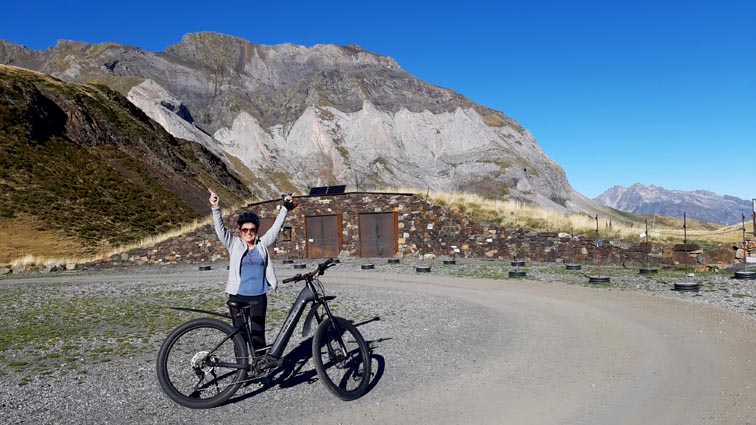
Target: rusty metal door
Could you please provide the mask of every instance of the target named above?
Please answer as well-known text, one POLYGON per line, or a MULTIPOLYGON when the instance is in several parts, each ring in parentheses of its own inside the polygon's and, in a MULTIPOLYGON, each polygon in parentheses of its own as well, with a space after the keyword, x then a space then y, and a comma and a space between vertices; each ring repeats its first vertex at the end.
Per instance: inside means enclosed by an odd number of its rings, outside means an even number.
POLYGON ((336 215, 314 216, 306 217, 305 222, 305 231, 307 242, 307 258, 323 258, 336 257, 340 254, 342 229, 341 226, 341 214, 336 215))
POLYGON ((390 212, 388 213, 363 213, 359 215, 360 251, 360 257, 392 257, 396 254, 398 247, 398 241, 397 237, 398 227, 397 212, 390 212))

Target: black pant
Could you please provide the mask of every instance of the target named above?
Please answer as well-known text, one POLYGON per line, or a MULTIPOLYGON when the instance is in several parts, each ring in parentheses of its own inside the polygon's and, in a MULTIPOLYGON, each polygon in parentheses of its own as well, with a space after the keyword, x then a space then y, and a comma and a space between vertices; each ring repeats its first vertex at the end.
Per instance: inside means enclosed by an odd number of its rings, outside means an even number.
MULTIPOLYGON (((250 305, 250 325, 252 340, 252 347, 256 350, 262 349, 266 346, 265 329, 265 323, 267 308, 267 294, 253 296, 237 295, 229 295, 229 300, 242 304, 250 305)), ((231 307, 231 314, 234 327, 237 327, 243 323, 243 316, 240 311, 234 311, 235 309, 231 307)), ((246 332, 244 336, 246 339, 246 332)))

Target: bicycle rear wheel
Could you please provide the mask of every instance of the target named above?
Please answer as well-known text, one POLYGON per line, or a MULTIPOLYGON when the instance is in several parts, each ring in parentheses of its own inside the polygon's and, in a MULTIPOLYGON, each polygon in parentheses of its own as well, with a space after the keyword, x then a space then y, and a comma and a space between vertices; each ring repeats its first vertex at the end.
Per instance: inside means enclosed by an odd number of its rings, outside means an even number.
POLYGON ((342 400, 353 400, 358 398, 366 392, 370 381, 371 358, 367 344, 362 336, 355 326, 344 318, 334 317, 335 324, 328 317, 319 325, 314 336, 312 345, 314 366, 321 381, 329 391, 342 400), (339 339, 344 343, 347 352, 343 352, 339 339))
POLYGON ((160 348, 157 359, 157 373, 160 386, 169 397, 177 403, 190 408, 209 408, 218 406, 227 400, 238 390, 246 376, 246 368, 232 367, 227 364, 248 365, 247 347, 242 336, 238 333, 231 338, 227 338, 235 329, 228 324, 215 319, 199 318, 182 324, 170 334, 160 348))

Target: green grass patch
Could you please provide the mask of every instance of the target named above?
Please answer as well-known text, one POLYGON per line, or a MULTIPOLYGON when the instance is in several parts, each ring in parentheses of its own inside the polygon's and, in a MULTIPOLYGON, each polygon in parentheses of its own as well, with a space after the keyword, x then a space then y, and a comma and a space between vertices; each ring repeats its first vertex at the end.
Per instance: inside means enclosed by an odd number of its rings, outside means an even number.
MULTIPOLYGON (((183 312, 170 309, 169 306, 188 307, 226 314, 226 296, 220 287, 210 289, 188 288, 177 289, 145 288, 133 285, 106 287, 98 285, 98 289, 82 290, 86 283, 62 283, 51 279, 43 283, 36 282, 20 286, 8 286, 0 288, 0 295, 5 301, 0 307, 0 364, 6 365, 6 372, 14 374, 19 385, 24 385, 35 377, 66 373, 84 374, 88 365, 100 364, 148 353, 153 356, 164 339, 172 329, 189 319, 205 316, 200 313, 183 312)), ((295 296, 287 293, 284 297, 272 294, 269 300, 267 328, 276 331, 287 314, 295 296)))

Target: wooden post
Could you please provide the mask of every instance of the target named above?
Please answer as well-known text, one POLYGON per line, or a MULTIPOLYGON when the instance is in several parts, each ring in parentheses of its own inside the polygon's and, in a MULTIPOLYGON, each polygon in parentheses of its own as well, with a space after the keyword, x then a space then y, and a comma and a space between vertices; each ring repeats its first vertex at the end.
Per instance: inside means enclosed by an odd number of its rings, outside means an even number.
POLYGON ((685 280, 684 278, 685 283, 687 283, 688 273, 688 264, 689 260, 688 251, 687 228, 687 223, 686 212, 684 212, 684 222, 683 226, 684 232, 684 238, 683 243, 684 241, 685 262, 686 266, 685 271, 685 280))
POLYGON ((646 246, 647 251, 646 254, 646 266, 649 267, 649 263, 650 261, 649 257, 650 253, 650 249, 648 231, 648 221, 646 217, 645 222, 645 226, 646 246))
POLYGON ((742 223, 743 245, 743 272, 747 272, 747 264, 748 252, 746 239, 745 234, 745 215, 746 214, 742 213, 742 223))
POLYGON ((601 275, 600 258, 600 254, 599 250, 601 246, 599 231, 598 216, 597 214, 595 218, 596 224, 596 255, 597 267, 597 271, 599 278, 601 275))

